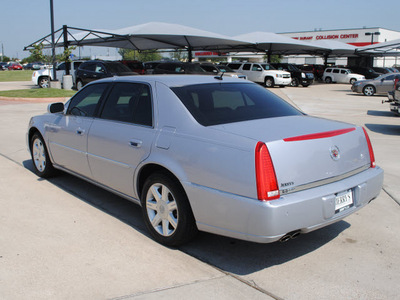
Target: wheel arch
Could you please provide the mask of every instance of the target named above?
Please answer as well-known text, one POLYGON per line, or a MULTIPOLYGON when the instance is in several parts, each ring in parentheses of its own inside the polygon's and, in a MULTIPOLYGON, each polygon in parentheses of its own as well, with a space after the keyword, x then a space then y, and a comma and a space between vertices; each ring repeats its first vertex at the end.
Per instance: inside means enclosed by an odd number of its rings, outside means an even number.
POLYGON ((136 180, 136 192, 140 200, 141 196, 143 187, 146 181, 149 176, 155 173, 164 173, 179 184, 186 195, 187 197, 187 194, 180 181, 178 177, 170 170, 164 166, 161 165, 157 163, 152 162, 145 165, 141 167, 137 175, 136 180))
POLYGON ((44 138, 42 134, 38 128, 36 127, 31 127, 28 132, 27 141, 28 146, 30 151, 32 150, 31 143, 32 138, 35 133, 39 133, 43 140, 44 140, 44 138))

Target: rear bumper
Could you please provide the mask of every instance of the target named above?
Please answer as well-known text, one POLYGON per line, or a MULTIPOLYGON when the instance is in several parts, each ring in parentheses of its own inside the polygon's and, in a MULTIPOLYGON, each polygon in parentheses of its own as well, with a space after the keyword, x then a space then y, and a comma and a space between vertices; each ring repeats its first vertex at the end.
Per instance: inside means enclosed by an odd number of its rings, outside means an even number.
POLYGON ((276 242, 287 233, 298 230, 302 233, 306 233, 328 225, 338 221, 357 211, 379 195, 383 182, 383 170, 376 166, 351 177, 329 184, 283 196, 279 199, 266 202, 227 193, 187 183, 182 183, 188 195, 199 230, 249 241, 264 243, 276 242), (348 209, 335 214, 335 194, 349 190, 351 188, 353 192, 354 205, 348 209))

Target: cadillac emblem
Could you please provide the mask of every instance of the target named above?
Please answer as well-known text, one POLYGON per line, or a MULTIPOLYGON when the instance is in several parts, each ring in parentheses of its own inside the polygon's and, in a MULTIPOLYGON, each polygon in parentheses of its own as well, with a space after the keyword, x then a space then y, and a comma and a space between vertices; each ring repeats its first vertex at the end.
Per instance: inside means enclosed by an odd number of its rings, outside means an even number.
POLYGON ((340 158, 340 151, 338 147, 336 146, 332 146, 330 149, 330 154, 331 158, 335 161, 338 161, 340 158))

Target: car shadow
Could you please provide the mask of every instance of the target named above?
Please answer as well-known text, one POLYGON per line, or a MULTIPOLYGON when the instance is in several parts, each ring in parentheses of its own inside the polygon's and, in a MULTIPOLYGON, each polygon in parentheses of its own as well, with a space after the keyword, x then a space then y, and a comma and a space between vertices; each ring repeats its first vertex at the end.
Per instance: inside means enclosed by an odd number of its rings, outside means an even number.
POLYGON ((372 110, 368 110, 367 113, 367 115, 375 116, 390 117, 397 117, 393 112, 389 111, 382 111, 372 110))
POLYGON ((357 93, 346 90, 343 90, 343 92, 349 92, 345 95, 352 96, 356 96, 361 97, 366 99, 371 98, 375 98, 380 97, 387 98, 387 95, 383 94, 375 94, 371 96, 366 96, 362 93, 357 93))
POLYGON ((388 135, 392 135, 396 136, 400 135, 400 125, 396 125, 378 124, 365 124, 366 127, 370 130, 374 132, 383 134, 388 135))
MULTIPOLYGON (((247 275, 273 266, 282 264, 300 257, 316 250, 337 237, 342 232, 351 225, 343 220, 329 226, 307 234, 303 235, 284 243, 277 242, 268 244, 260 244, 229 238, 207 233, 200 232, 192 242, 176 248, 178 250, 197 259, 226 272, 238 275, 247 275)), ((61 171, 57 176, 49 179, 38 178, 38 180, 46 180, 59 188, 90 205, 110 215, 127 224, 137 231, 151 239, 144 223, 140 207, 131 202, 83 180, 61 171)), ((34 173, 34 168, 31 160, 25 160, 23 166, 34 173)))

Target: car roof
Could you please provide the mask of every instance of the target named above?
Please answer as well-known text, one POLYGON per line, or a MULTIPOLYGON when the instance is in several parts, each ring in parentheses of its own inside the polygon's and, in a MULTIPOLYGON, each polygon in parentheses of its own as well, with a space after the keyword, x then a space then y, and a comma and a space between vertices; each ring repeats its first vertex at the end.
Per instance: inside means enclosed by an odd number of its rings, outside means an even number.
POLYGON ((108 82, 131 82, 152 83, 159 82, 169 87, 174 87, 192 85, 200 84, 219 83, 252 83, 248 81, 241 79, 229 77, 223 77, 222 80, 214 78, 217 76, 207 75, 167 75, 164 74, 160 75, 151 75, 129 76, 118 76, 97 80, 96 79, 95 83, 108 82))

